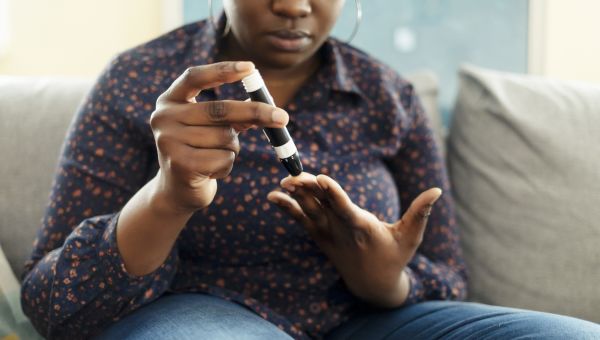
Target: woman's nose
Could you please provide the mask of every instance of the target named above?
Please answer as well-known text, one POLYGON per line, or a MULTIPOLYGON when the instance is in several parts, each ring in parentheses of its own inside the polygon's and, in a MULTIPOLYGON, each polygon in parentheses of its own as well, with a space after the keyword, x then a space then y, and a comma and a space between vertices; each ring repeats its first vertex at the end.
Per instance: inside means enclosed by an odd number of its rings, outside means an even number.
POLYGON ((308 16, 312 12, 312 8, 309 0, 274 0, 272 5, 274 13, 278 15, 292 18, 296 18, 308 16))

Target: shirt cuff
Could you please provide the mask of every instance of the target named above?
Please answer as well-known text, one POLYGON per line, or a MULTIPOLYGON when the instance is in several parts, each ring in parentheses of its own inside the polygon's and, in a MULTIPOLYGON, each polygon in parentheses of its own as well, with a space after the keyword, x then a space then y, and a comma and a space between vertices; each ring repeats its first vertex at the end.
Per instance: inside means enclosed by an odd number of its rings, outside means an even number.
POLYGON ((164 263, 159 266, 155 271, 141 276, 134 275, 128 272, 121 254, 118 247, 116 233, 117 224, 120 214, 116 213, 110 220, 103 233, 102 238, 103 242, 101 242, 98 252, 99 257, 104 266, 108 271, 106 274, 108 283, 121 288, 129 289, 137 293, 140 287, 152 285, 153 281, 169 281, 174 276, 178 262, 177 247, 174 245, 164 263))

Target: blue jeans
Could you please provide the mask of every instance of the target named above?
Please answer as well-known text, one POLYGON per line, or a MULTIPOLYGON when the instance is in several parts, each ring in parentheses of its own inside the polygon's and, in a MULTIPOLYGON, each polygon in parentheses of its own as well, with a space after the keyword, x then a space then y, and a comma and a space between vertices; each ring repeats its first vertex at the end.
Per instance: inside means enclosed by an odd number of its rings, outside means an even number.
MULTIPOLYGON (((447 339, 583 339, 600 339, 600 325, 574 318, 552 314, 463 302, 431 301, 392 310, 374 310, 355 317, 331 332, 325 339, 331 340, 346 339, 447 339)), ((218 340, 223 339, 291 339, 291 337, 250 310, 238 304, 204 294, 170 294, 162 297, 121 320, 106 330, 98 339, 213 339, 218 340)))

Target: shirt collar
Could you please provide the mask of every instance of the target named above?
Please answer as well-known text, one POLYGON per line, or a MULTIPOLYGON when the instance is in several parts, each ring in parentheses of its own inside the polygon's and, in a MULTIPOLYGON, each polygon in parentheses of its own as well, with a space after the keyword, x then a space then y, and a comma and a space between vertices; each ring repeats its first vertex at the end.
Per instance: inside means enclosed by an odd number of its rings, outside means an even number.
POLYGON ((323 84, 327 84, 333 91, 352 93, 362 96, 364 96, 363 92, 361 91, 352 75, 353 74, 348 64, 353 56, 344 56, 342 50, 345 44, 334 38, 330 38, 322 45, 321 52, 324 57, 324 64, 325 70, 321 74, 323 77, 323 84))

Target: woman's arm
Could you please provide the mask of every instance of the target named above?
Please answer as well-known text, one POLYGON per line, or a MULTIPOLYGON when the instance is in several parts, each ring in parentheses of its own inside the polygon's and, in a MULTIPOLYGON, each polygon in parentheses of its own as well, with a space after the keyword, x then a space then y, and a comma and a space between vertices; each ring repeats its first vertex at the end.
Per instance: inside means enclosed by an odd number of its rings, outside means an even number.
POLYGON ((466 295, 466 271, 459 240, 459 233, 454 213, 454 203, 445 165, 435 140, 429 120, 412 86, 403 83, 400 87, 400 102, 406 114, 406 129, 400 149, 396 155, 386 161, 397 185, 403 212, 408 208, 413 200, 426 188, 435 187, 441 188, 444 193, 436 203, 431 215, 421 244, 408 266, 407 272, 411 282, 411 289, 406 303, 435 299, 464 299, 466 295))
POLYGON ((126 67, 118 60, 101 77, 91 94, 80 108, 64 144, 48 207, 35 243, 31 259, 27 265, 22 287, 22 307, 40 333, 50 338, 87 338, 118 318, 155 299, 167 289, 176 270, 177 250, 172 244, 184 223, 182 218, 170 221, 165 213, 162 220, 143 189, 133 199, 129 200, 148 180, 153 154, 151 141, 145 140, 131 114, 127 114, 128 101, 117 84, 124 77, 115 73, 117 68, 126 67), (153 259, 154 263, 143 270, 129 272, 120 250, 135 249, 128 243, 128 237, 139 242, 148 242, 142 257, 153 259), (129 201, 128 207, 118 214, 124 204, 129 201), (127 236, 118 235, 117 230, 127 236))
MULTIPOLYGON (((108 71, 78 116, 66 143, 50 205, 30 265, 36 265, 25 278, 23 288, 24 309, 42 333, 51 336, 68 336, 89 335, 161 295, 169 286, 175 270, 176 252, 174 245, 178 235, 194 212, 211 204, 217 189, 216 180, 228 176, 239 149, 236 128, 244 129, 253 125, 261 127, 284 127, 289 118, 286 112, 266 104, 231 101, 197 103, 195 99, 201 90, 240 80, 254 69, 254 64, 246 62, 223 62, 190 68, 174 81, 165 92, 156 98, 137 99, 140 91, 151 79, 134 83, 124 73, 113 76, 108 71), (152 175, 154 159, 150 158, 156 147, 160 171, 152 175), (136 112, 136 106, 144 110, 155 99, 157 108, 152 112, 136 112), (72 228, 82 220, 81 224, 71 233, 72 228), (152 130, 147 126, 148 116, 152 130)), ((118 64, 111 69, 132 75, 131 66, 118 64)))

